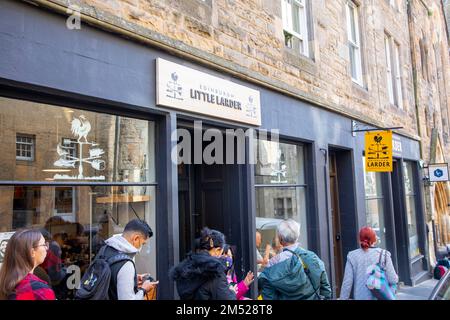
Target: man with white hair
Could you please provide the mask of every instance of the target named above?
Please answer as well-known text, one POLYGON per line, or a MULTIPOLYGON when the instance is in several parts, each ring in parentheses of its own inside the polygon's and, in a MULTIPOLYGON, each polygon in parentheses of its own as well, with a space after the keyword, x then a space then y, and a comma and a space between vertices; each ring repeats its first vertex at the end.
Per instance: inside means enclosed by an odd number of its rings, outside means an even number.
POLYGON ((277 236, 283 249, 283 251, 272 258, 258 279, 258 285, 261 290, 261 294, 264 300, 315 300, 330 299, 332 294, 324 264, 316 254, 300 247, 298 241, 300 234, 300 225, 295 220, 289 219, 281 222, 277 228, 277 236))

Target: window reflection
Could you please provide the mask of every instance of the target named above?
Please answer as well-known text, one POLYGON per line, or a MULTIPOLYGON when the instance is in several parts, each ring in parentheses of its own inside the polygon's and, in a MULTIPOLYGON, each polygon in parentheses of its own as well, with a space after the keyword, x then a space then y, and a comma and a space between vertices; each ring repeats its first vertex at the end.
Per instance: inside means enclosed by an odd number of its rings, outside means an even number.
POLYGON ((66 108, 0 97, 0 116, 3 120, 0 129, 0 147, 2 151, 0 158, 0 180, 41 181, 140 182, 154 182, 154 153, 151 148, 153 139, 154 123, 148 121, 82 110, 66 108))
MULTIPOLYGON (((0 151, 0 181, 13 181, 13 185, 0 187, 0 240, 3 246, 16 229, 23 228, 36 228, 41 230, 49 245, 48 257, 35 273, 51 285, 59 299, 73 299, 73 289, 67 286, 67 278, 73 274, 72 267, 81 272, 80 277, 107 238, 122 233, 127 222, 135 218, 143 219, 155 230, 155 125, 150 121, 0 97, 0 151), (99 186, 98 182, 109 182, 119 184, 115 186, 99 186), (73 182, 81 182, 89 182, 88 186, 77 186, 73 182), (38 183, 33 186, 22 184, 23 181, 38 183), (52 184, 61 180, 68 185, 52 184), (146 183, 147 185, 132 186, 132 183, 146 183), (119 186, 123 182, 131 183, 126 186, 119 186)), ((156 278, 156 263, 155 244, 155 236, 149 242, 136 257, 136 268, 139 273, 149 273, 156 278)))
MULTIPOLYGON (((385 201, 382 184, 383 173, 377 172, 365 172, 364 177, 365 187, 365 191, 366 221, 367 225, 374 229, 379 240, 378 246, 386 249, 386 238, 385 215, 385 201)), ((365 169, 365 157, 363 157, 363 164, 365 169)))
MULTIPOLYGON (((155 187, 150 186, 140 187, 106 187, 102 186, 84 187, 57 187, 51 186, 29 187, 17 186, 15 187, 0 187, 0 233, 14 231, 19 228, 39 228, 50 245, 49 253, 41 268, 40 272, 49 278, 54 289, 60 299, 69 299, 73 297, 73 292, 67 289, 66 281, 68 276, 67 271, 68 266, 77 265, 83 273, 107 238, 122 232, 127 222, 135 218, 147 221, 151 227, 155 229, 155 187)), ((151 238, 149 243, 136 258, 136 268, 141 272, 156 274, 156 261, 155 250, 150 251, 150 247, 155 247, 154 238, 151 238)))
POLYGON ((417 228, 416 205, 416 196, 414 190, 414 178, 413 163, 406 160, 403 164, 403 174, 405 191, 406 201, 406 212, 408 225, 409 243, 409 253, 411 258, 421 254, 419 246, 419 241, 417 228))
POLYGON ((280 245, 276 236, 276 229, 279 223, 284 219, 293 219, 300 223, 301 227, 299 243, 305 248, 308 248, 307 233, 306 193, 304 166, 304 159, 303 146, 264 140, 258 140, 255 147, 257 158, 257 162, 255 170, 256 204, 256 229, 261 235, 261 245, 258 249, 261 256, 265 256, 266 248, 270 246, 270 254, 269 258, 280 252, 280 245))

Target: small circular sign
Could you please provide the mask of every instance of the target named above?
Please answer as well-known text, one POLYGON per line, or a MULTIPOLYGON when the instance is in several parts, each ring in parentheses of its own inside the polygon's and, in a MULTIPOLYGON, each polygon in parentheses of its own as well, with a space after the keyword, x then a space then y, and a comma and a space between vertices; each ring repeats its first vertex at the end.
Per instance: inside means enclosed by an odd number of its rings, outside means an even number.
POLYGON ((434 176, 439 178, 442 177, 444 173, 443 172, 441 169, 438 169, 434 170, 434 176))

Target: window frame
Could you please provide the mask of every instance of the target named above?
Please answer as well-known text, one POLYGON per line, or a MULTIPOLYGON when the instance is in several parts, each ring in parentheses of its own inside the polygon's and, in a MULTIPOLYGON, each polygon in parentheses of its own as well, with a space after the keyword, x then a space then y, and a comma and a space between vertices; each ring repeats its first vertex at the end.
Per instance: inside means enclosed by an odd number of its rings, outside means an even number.
MULTIPOLYGON (((302 183, 264 183, 257 184, 255 181, 254 188, 255 201, 257 197, 257 189, 293 189, 297 198, 298 194, 304 191, 305 211, 305 216, 306 224, 304 227, 301 221, 295 220, 301 224, 301 228, 305 228, 306 232, 306 246, 309 248, 316 246, 312 241, 311 235, 308 231, 310 220, 310 211, 308 202, 310 199, 308 195, 307 163, 306 165, 307 157, 307 145, 303 143, 296 141, 281 139, 277 143, 291 145, 302 148, 302 161, 303 179, 302 183)), ((289 217, 288 209, 290 209, 293 217, 295 215, 293 210, 295 201, 291 198, 291 207, 287 207, 287 197, 285 195, 276 197, 278 199, 283 199, 283 209, 286 216, 282 219, 288 219, 289 217)), ((267 138, 257 138, 256 141, 262 140, 271 141, 267 138)), ((258 218, 258 213, 255 209, 255 219, 258 218)), ((256 178, 256 169, 253 174, 256 178)), ((254 156, 258 156, 256 151, 254 156)), ((296 210, 300 210, 299 206, 296 210)), ((255 208, 257 207, 255 202, 255 208)), ((280 217, 275 219, 281 219, 280 217)))
POLYGON ((394 76, 396 89, 397 99, 397 105, 400 109, 404 109, 403 100, 402 78, 401 65, 401 54, 400 56, 401 50, 399 42, 398 44, 394 39, 393 43, 394 49, 394 58, 395 70, 394 68, 395 73, 394 76))
MULTIPOLYGON (((28 161, 33 162, 35 159, 35 149, 36 139, 34 135, 28 134, 16 133, 16 160, 23 161, 28 161), (31 152, 30 150, 31 156, 29 157, 23 156, 19 156, 18 157, 17 152, 19 145, 22 146, 22 145, 31 146, 31 152), (30 139, 31 143, 26 142, 22 141, 19 142, 18 139, 19 137, 24 138, 30 139)), ((20 152, 21 151, 23 149, 19 148, 20 152)))
MULTIPOLYGON (((311 56, 310 52, 309 43, 309 34, 310 32, 309 27, 308 0, 281 0, 282 13, 282 17, 283 33, 287 32, 293 37, 295 37, 302 42, 303 45, 299 53, 309 58, 311 56), (300 34, 294 30, 293 15, 293 9, 294 5, 298 6, 298 11, 300 34), (301 33, 304 31, 304 34, 301 33)), ((286 45, 286 34, 284 34, 285 42, 285 47, 286 47, 292 50, 296 50, 295 49, 286 45)))
POLYGON ((362 53, 362 49, 360 27, 360 15, 359 8, 361 7, 352 0, 348 0, 346 3, 346 12, 347 34, 347 43, 349 50, 350 73, 351 75, 352 81, 356 83, 361 86, 364 86, 363 76, 362 53), (352 60, 352 49, 355 51, 354 58, 352 60), (355 69, 356 77, 353 74, 353 69, 355 69), (353 30, 355 34, 355 39, 353 39, 353 30), (351 15, 351 10, 353 10, 353 15, 351 15), (354 26, 354 31, 352 27, 352 26, 354 26))
POLYGON ((404 197, 405 204, 406 226, 406 232, 408 239, 408 255, 409 259, 413 260, 418 257, 423 255, 422 247, 420 238, 421 236, 419 228, 421 223, 418 216, 419 212, 418 207, 419 195, 417 191, 417 178, 415 174, 415 168, 416 162, 414 161, 404 160, 402 163, 402 168, 404 197), (416 250, 420 253, 416 254, 411 254, 411 236, 409 230, 410 218, 414 220, 415 230, 415 235, 417 238, 417 246, 416 250), (411 188, 409 191, 406 187, 406 178, 405 178, 408 174, 408 170, 410 170, 411 176, 411 188), (409 199, 412 198, 414 203, 412 207, 408 209, 409 203, 410 205, 409 199), (410 217, 408 210, 411 210, 414 215, 410 217))
MULTIPOLYGON (((386 202, 388 195, 385 193, 383 187, 384 181, 383 173, 379 172, 367 172, 365 169, 365 156, 363 156, 364 180, 364 203, 366 212, 365 213, 366 224, 368 225, 369 219, 369 213, 367 210, 368 202, 375 201, 381 204, 382 208, 381 212, 378 212, 378 221, 380 224, 379 228, 380 236, 380 245, 384 245, 384 249, 388 248, 387 247, 386 238, 387 236, 388 222, 386 218, 386 211, 388 208, 386 202), (372 194, 368 195, 366 192, 367 175, 371 173, 375 176, 375 184, 380 183, 380 195, 378 192, 374 195, 372 194), (381 230, 381 221, 383 226, 383 230, 381 230), (383 242, 383 236, 385 242, 383 242), (379 179, 376 178, 379 177, 379 179)), ((375 189, 378 191, 378 188, 375 189)))
MULTIPOLYGON (((64 147, 66 149, 70 150, 68 155, 72 157, 76 157, 78 152, 78 146, 75 144, 73 143, 76 143, 76 139, 70 138, 64 138, 63 136, 61 143, 64 147), (64 143, 68 140, 70 141, 70 144, 68 144, 64 143), (75 153, 75 155, 70 154, 73 150, 75 153)), ((68 160, 67 156, 66 158, 65 156, 64 159, 68 160)))
POLYGON ((394 78, 392 66, 392 61, 391 36, 386 33, 385 34, 384 40, 385 46, 386 70, 386 78, 387 82, 388 96, 389 102, 393 105, 395 105, 394 84, 394 78))
POLYGON ((386 75, 388 94, 389 103, 403 110, 404 109, 403 98, 402 76, 401 67, 401 49, 400 45, 390 34, 385 32, 384 42, 385 42, 386 70, 386 75))

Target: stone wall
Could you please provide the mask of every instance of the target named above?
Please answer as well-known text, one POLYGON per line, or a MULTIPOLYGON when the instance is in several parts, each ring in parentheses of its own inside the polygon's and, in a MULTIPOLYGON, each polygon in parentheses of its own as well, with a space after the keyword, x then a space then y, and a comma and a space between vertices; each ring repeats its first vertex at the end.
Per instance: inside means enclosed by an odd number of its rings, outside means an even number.
MULTIPOLYGON (((285 47, 281 15, 281 1, 265 0, 249 0, 206 1, 196 0, 177 1, 167 0, 76 0, 69 3, 78 5, 82 13, 136 33, 144 34, 149 30, 154 38, 177 40, 170 43, 179 50, 201 51, 205 60, 214 63, 227 63, 228 67, 246 74, 259 75, 276 86, 283 85, 298 96, 360 119, 379 125, 404 127, 403 132, 413 136, 417 136, 417 123, 415 115, 406 2, 402 1, 398 9, 390 6, 387 1, 360 1, 364 84, 360 87, 351 80, 347 40, 345 0, 309 0, 310 20, 310 39, 311 57, 307 58, 285 47), (400 44, 404 110, 389 104, 386 88, 386 64, 384 50, 384 35, 387 31, 400 44)), ((68 0, 32 0, 37 3, 50 3, 68 7, 68 0)))

